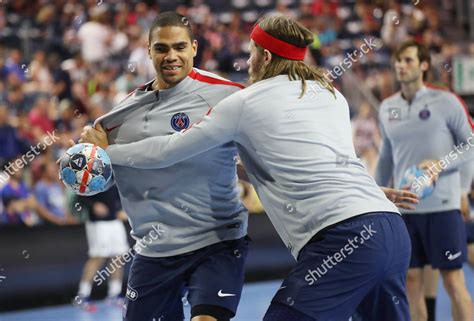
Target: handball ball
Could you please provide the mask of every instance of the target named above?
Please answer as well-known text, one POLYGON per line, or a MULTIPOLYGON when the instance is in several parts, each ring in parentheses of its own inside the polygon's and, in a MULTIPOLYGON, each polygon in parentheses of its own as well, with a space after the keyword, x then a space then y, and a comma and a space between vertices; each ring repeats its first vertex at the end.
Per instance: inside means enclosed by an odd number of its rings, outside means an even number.
POLYGON ((420 199, 425 198, 429 196, 433 193, 435 187, 435 183, 431 181, 430 176, 426 174, 426 172, 416 166, 412 166, 406 170, 401 180, 400 184, 400 188, 417 194, 420 199))
POLYGON ((68 149, 65 154, 60 160, 60 168, 59 175, 61 180, 68 189, 81 196, 91 196, 105 191, 110 187, 113 182, 113 177, 111 162, 109 157, 103 149, 93 144, 83 143, 85 144, 78 144, 68 149))

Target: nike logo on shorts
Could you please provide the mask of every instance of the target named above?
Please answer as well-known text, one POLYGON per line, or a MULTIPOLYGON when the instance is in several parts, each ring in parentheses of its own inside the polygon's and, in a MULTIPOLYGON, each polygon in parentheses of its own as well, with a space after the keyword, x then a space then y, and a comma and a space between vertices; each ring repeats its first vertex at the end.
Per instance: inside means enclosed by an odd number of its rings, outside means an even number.
POLYGON ((454 254, 450 253, 450 251, 448 251, 444 254, 446 254, 448 260, 451 261, 452 261, 458 258, 462 253, 461 251, 458 252, 454 254))
POLYGON ((223 289, 219 290, 218 295, 220 297, 226 297, 235 296, 235 294, 227 293, 223 293, 222 290, 223 289))

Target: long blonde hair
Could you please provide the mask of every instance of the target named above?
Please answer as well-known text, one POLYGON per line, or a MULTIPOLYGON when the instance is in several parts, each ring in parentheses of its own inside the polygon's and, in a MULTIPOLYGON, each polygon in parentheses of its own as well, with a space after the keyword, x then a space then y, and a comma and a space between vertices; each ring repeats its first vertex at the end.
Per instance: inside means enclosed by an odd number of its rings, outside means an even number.
MULTIPOLYGON (((307 85, 305 80, 317 80, 322 86, 335 95, 335 90, 332 84, 325 75, 324 69, 306 64, 304 61, 290 60, 281 57, 276 54, 272 53, 272 58, 270 62, 264 69, 262 73, 257 76, 256 81, 287 74, 290 80, 296 80, 300 79, 302 83, 302 91, 300 98, 306 93, 307 85)), ((313 43, 314 37, 312 32, 294 20, 290 18, 282 16, 275 16, 264 18, 257 23, 263 30, 272 36, 283 41, 298 47, 306 47, 313 43)), ((264 49, 255 42, 258 54, 262 57, 264 49)))

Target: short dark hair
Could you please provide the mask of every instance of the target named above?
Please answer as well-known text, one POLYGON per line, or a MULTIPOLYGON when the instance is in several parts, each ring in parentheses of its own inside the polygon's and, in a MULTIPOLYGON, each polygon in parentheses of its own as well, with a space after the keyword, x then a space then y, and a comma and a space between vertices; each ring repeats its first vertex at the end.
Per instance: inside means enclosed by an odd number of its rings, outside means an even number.
POLYGON ((193 35, 191 25, 188 18, 176 12, 170 11, 160 13, 154 21, 149 31, 149 41, 151 44, 152 33, 156 28, 174 26, 184 28, 187 30, 189 36, 191 41, 195 40, 193 35))
MULTIPOLYGON (((417 48, 417 56, 420 62, 420 63, 425 62, 427 62, 430 67, 431 65, 431 58, 429 50, 426 46, 414 40, 410 40, 402 43, 396 50, 393 55, 394 59, 399 59, 400 54, 408 48, 413 47, 417 48)), ((425 81, 425 79, 428 73, 429 69, 425 72, 424 73, 423 77, 425 81)))

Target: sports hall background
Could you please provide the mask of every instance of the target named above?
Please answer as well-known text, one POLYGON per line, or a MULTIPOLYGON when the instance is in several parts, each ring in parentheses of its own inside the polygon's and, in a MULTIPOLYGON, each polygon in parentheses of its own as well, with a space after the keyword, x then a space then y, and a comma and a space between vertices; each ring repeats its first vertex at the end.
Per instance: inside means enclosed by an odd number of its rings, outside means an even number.
MULTIPOLYGON (((148 1, 84 0, 0 0, 0 163, 6 163, 20 156, 41 141, 46 133, 54 131, 60 139, 26 165, 23 178, 36 198, 64 223, 59 225, 43 221, 33 213, 12 219, 6 216, 0 200, 0 311, 22 310, 42 306, 69 304, 76 292, 83 264, 87 258, 87 246, 81 210, 58 181, 55 161, 65 149, 69 139, 77 139, 83 126, 109 110, 129 92, 154 76, 154 71, 147 58, 147 32, 157 13, 173 9, 189 18, 199 44, 195 67, 218 73, 235 81, 245 82, 247 75, 246 59, 250 30, 260 16, 281 14, 295 18, 314 32, 315 40, 306 60, 332 71, 334 82, 349 101, 354 128, 354 141, 357 152, 372 172, 376 162, 379 139, 376 110, 381 101, 398 90, 391 65, 391 55, 394 48, 404 40, 413 38, 426 44, 431 50, 433 64, 429 82, 455 91, 466 101, 470 111, 474 111, 474 4, 469 0, 358 1, 284 0, 170 0, 148 1), (362 47, 369 50, 349 61, 346 54, 362 47), (102 43, 95 37, 99 33, 110 33, 110 43, 102 43), (49 200, 40 195, 52 195, 49 200)), ((250 214, 249 233, 253 240, 247 264, 246 281, 280 280, 294 263, 265 216, 251 199, 245 199, 255 213, 250 214)), ((105 296, 105 284, 93 290, 93 298, 100 299, 105 296)), ((0 179, 0 189, 7 183, 0 179)), ((0 320, 10 320, 0 314, 0 320)), ((469 282, 474 282, 471 272, 469 282)))

